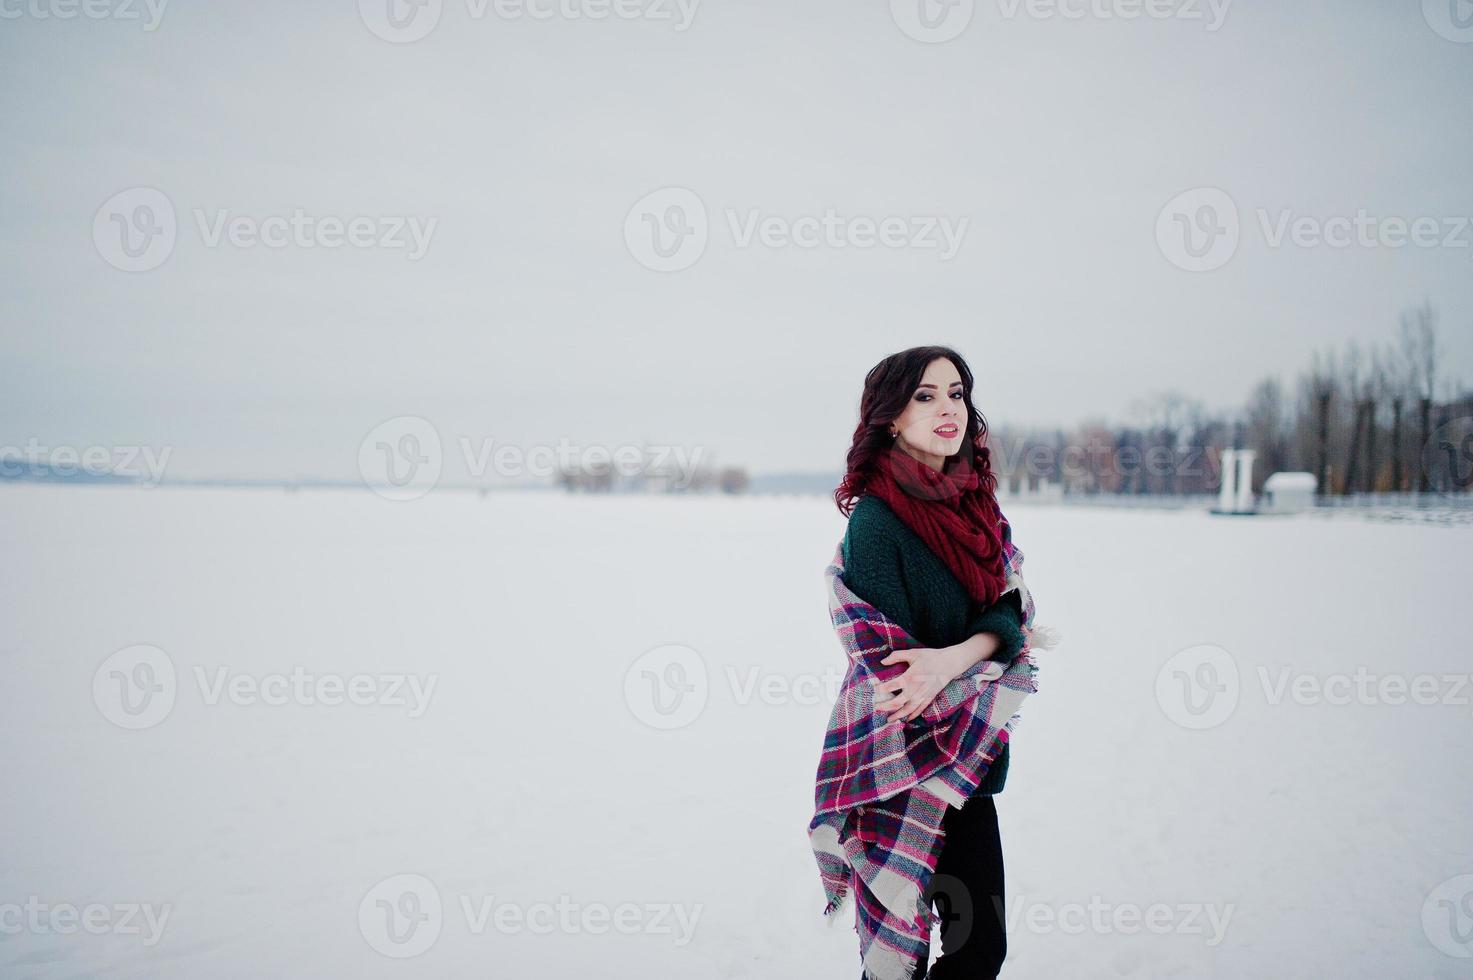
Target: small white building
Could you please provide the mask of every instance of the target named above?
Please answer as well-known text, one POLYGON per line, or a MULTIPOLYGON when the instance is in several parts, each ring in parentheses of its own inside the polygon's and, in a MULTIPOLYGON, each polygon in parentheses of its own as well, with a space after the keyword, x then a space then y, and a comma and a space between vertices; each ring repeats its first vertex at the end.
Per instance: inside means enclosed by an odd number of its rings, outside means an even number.
POLYGON ((1313 508, 1317 482, 1313 473, 1298 471, 1280 471, 1269 476, 1263 485, 1263 493, 1266 509, 1276 512, 1291 512, 1313 508))

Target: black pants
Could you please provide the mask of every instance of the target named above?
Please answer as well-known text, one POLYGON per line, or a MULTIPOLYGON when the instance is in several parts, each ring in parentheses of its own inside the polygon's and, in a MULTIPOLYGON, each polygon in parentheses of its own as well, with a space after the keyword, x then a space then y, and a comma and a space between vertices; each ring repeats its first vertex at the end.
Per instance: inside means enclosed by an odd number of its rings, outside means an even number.
POLYGON ((979 795, 971 797, 962 809, 948 808, 942 821, 946 836, 926 897, 939 916, 942 952, 927 974, 923 957, 913 977, 931 980, 991 980, 997 976, 1006 955, 1006 934, 1003 910, 1004 870, 997 814, 992 795, 979 795))

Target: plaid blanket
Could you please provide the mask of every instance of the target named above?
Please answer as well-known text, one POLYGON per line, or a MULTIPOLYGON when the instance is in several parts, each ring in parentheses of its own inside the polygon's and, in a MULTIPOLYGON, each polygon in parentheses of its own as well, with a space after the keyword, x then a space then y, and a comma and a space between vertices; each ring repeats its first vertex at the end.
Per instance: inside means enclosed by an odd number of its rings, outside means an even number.
POLYGON ((822 913, 832 921, 850 893, 855 898, 855 924, 865 976, 874 980, 909 980, 927 949, 936 914, 922 898, 940 854, 945 807, 962 807, 1012 733, 1022 700, 1037 689, 1033 649, 1055 646, 1058 638, 1048 628, 1034 629, 1034 603, 1021 575, 1023 555, 1006 535, 1004 549, 1008 586, 1021 592, 1025 646, 1009 667, 985 659, 946 686, 920 716, 903 726, 885 725, 888 715, 876 711, 872 677, 887 679, 905 672, 907 663, 880 664, 891 651, 924 645, 850 590, 843 579, 842 541, 826 571, 831 619, 850 663, 829 721, 816 777, 816 812, 807 829, 828 902, 822 913))

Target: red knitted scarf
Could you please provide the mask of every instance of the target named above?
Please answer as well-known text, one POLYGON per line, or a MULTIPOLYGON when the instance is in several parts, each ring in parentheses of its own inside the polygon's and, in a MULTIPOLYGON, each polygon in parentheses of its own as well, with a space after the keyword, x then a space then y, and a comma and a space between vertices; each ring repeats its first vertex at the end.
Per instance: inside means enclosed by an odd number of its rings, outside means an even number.
POLYGON ((904 524, 914 531, 957 577, 969 594, 987 606, 993 604, 1006 588, 1003 548, 1004 521, 994 494, 986 489, 970 462, 960 455, 948 458, 940 473, 893 444, 879 459, 865 488, 883 500, 904 524))

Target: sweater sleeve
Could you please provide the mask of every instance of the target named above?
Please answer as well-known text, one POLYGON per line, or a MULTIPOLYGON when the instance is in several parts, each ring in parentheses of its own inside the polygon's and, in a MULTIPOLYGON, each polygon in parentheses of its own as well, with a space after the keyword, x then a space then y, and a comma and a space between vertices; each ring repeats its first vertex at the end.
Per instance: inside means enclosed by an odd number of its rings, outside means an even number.
POLYGON ((909 598, 905 586, 899 542, 880 519, 882 515, 862 501, 851 514, 845 538, 845 569, 843 578, 854 593, 875 607, 914 636, 909 598))
POLYGON ((990 660, 1006 666, 1014 660, 1024 645, 1024 637, 1021 627, 1022 618, 1021 595, 1017 589, 1012 589, 1004 594, 994 603, 972 619, 968 627, 968 636, 987 631, 998 636, 1000 643, 999 649, 990 660))

